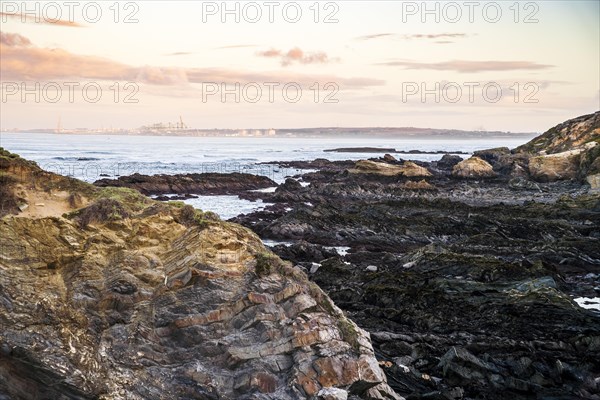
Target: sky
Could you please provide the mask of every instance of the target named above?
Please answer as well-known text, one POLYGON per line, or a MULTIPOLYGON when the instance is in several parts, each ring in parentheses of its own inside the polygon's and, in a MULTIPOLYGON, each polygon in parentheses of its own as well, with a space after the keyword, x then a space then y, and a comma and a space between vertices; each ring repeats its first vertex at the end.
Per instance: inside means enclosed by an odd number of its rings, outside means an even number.
POLYGON ((335 1, 243 1, 185 1, 41 1, 1 1, 0 30, 1 129, 54 128, 60 122, 63 128, 135 128, 145 125, 183 120, 187 126, 201 129, 226 128, 385 127, 412 127, 524 132, 541 132, 565 120, 600 109, 600 1, 335 1))

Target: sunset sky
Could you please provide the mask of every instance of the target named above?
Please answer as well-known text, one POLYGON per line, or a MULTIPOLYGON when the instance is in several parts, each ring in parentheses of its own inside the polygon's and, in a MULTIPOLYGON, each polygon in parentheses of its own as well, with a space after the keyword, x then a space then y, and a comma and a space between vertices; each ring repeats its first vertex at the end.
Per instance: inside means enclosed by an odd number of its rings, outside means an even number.
POLYGON ((174 1, 100 2, 90 5, 79 1, 71 10, 65 2, 29 2, 29 10, 23 10, 21 2, 2 1, 1 32, 2 128, 53 128, 60 117, 64 128, 137 127, 159 122, 174 122, 181 116, 189 126, 197 128, 282 128, 332 126, 402 126, 520 131, 542 131, 566 119, 600 110, 600 1, 477 2, 470 10, 463 2, 427 2, 431 14, 423 14, 422 2, 379 1, 299 2, 269 6, 264 2, 227 2, 228 9, 238 8, 239 23, 235 14, 223 15, 223 2, 174 1), (92 98, 99 86, 103 97, 96 103, 87 102, 81 89, 86 83, 92 98), (235 93, 235 82, 240 84, 238 103, 232 93, 221 99, 222 83, 235 93), (22 97, 23 84, 35 92, 35 82, 40 84, 39 100, 33 92, 22 97), (434 95, 436 82, 441 90, 438 103, 434 95), (302 97, 295 103, 296 87, 301 87, 302 97), (258 9, 263 14, 259 21, 252 23, 258 9), (57 87, 61 89, 62 98, 55 102, 57 87), (430 88, 430 93, 422 99, 422 88, 430 88), (290 87, 287 101, 281 87, 290 87), (124 102, 128 93, 137 103, 124 102), (487 83, 488 101, 481 93, 487 83), (316 84, 319 88, 319 99, 315 102, 316 84), (94 14, 99 3, 102 16, 94 14), (462 90, 462 97, 457 97, 456 86, 462 90), (338 103, 324 101, 327 95, 338 103), (118 83, 118 102, 114 97, 118 83), (503 89, 498 98, 496 88, 503 89))

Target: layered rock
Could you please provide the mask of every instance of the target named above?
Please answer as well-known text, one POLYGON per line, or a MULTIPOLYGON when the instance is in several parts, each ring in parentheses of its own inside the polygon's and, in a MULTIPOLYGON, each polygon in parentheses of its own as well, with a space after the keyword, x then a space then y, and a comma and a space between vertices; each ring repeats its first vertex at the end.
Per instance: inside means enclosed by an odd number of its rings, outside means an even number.
POLYGON ((589 183, 595 189, 596 178, 594 176, 600 174, 600 145, 600 111, 596 113, 575 118, 555 126, 543 134, 528 143, 513 150, 513 154, 530 156, 529 171, 532 178, 538 181, 576 180, 589 183))
POLYGON ((582 154, 586 154, 589 152, 595 152, 595 148, 599 144, 595 142, 589 142, 577 149, 563 152, 537 156, 530 158, 528 166, 532 178, 539 181, 551 181, 571 179, 577 179, 580 173, 582 154))
POLYGON ((238 194, 250 190, 254 190, 277 186, 274 181, 265 176, 240 173, 203 173, 199 174, 159 175, 152 176, 137 174, 119 177, 118 179, 100 179, 93 184, 99 187, 125 187, 137 190, 146 195, 185 194, 216 195, 225 195, 238 194))
POLYGON ((304 274, 265 250, 259 238, 248 230, 180 204, 158 204, 128 189, 98 188, 50 174, 17 158, 3 156, 2 172, 12 180, 2 189, 14 195, 17 203, 39 191, 42 183, 50 194, 61 189, 86 199, 84 208, 65 200, 69 213, 24 218, 17 206, 0 219, 0 397, 15 399, 40 398, 83 399, 147 398, 252 399, 304 399, 334 393, 368 399, 399 399, 389 387, 375 357, 367 333, 350 321, 316 285, 310 283, 304 274), (44 176, 40 181, 22 181, 21 177, 44 176))
POLYGON ((372 174, 388 176, 424 177, 428 177, 432 175, 427 169, 416 164, 414 162, 406 161, 401 165, 392 164, 367 160, 361 160, 355 163, 355 167, 349 171, 352 173, 357 173, 372 174))
POLYGON ((536 154, 540 153, 551 154, 572 150, 592 141, 600 139, 600 111, 591 114, 582 116, 564 122, 557 125, 524 145, 520 146, 515 149, 516 153, 522 152, 532 154, 536 154))

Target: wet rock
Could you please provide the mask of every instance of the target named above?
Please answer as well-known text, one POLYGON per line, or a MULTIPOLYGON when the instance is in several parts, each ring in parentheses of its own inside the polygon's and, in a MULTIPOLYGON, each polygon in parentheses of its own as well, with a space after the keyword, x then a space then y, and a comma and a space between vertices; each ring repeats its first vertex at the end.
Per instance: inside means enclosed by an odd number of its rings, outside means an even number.
MULTIPOLYGON (((597 312, 580 308, 572 297, 596 297, 600 261, 600 198, 579 181, 533 182, 522 165, 529 155, 507 153, 503 149, 484 170, 493 172, 495 179, 453 179, 435 163, 419 163, 433 173, 426 181, 436 187, 435 191, 408 190, 405 185, 411 180, 401 174, 387 175, 324 170, 304 175, 313 184, 302 191, 302 202, 310 201, 311 207, 289 203, 289 212, 270 217, 262 213, 248 216, 243 223, 268 237, 280 238, 281 228, 302 225, 301 238, 307 242, 330 246, 345 246, 353 249, 342 258, 333 256, 319 261, 310 278, 327 292, 336 303, 363 328, 371 333, 375 352, 391 387, 398 393, 412 399, 486 398, 493 400, 537 398, 573 398, 599 395, 598 385, 594 383, 598 373, 600 319, 597 312), (368 266, 377 266, 377 272, 367 270, 368 266)), ((287 255, 282 256, 310 269, 312 253, 292 252, 287 255)))
POLYGON ((239 194, 250 190, 254 190, 277 186, 275 182, 264 176, 239 173, 204 173, 200 174, 164 175, 155 175, 151 176, 138 174, 120 177, 116 179, 102 179, 93 183, 99 187, 125 187, 137 190, 143 194, 148 195, 183 194, 218 195, 224 195, 239 194))

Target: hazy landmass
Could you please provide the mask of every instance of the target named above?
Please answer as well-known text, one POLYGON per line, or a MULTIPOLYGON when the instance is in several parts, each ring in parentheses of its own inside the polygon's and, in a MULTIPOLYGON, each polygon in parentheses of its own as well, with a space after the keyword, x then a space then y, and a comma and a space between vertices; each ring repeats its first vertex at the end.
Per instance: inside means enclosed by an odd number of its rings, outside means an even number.
POLYGON ((93 129, 85 128, 65 129, 61 128, 49 129, 16 129, 4 130, 10 132, 67 134, 80 135, 119 135, 142 136, 170 136, 193 137, 273 137, 278 138, 282 137, 303 138, 335 137, 358 138, 370 137, 385 138, 424 138, 428 137, 437 138, 443 137, 460 138, 517 137, 531 138, 539 134, 534 132, 513 132, 501 131, 467 130, 429 128, 399 127, 368 127, 364 128, 342 127, 267 129, 197 129, 183 128, 161 124, 157 124, 150 126, 146 126, 136 129, 93 129))

